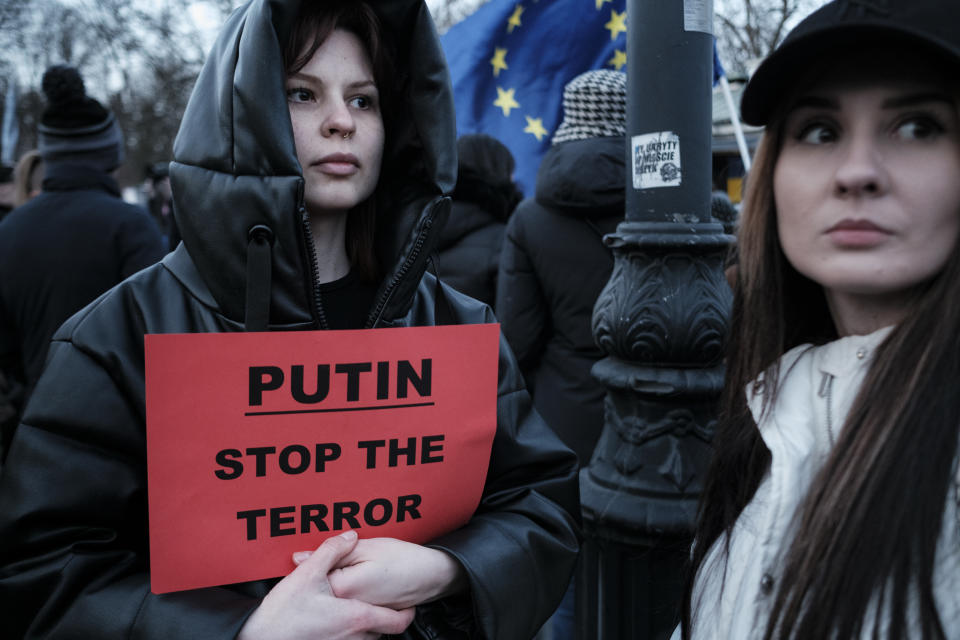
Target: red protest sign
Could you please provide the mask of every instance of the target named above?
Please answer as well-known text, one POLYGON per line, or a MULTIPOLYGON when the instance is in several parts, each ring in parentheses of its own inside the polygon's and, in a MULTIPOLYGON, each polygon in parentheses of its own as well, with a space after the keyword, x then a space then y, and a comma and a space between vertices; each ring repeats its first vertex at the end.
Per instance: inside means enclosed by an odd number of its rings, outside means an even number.
POLYGON ((287 575, 293 568, 291 553, 314 548, 326 537, 353 528, 363 537, 395 537, 422 544, 467 522, 479 503, 495 432, 499 326, 490 324, 344 331, 155 335, 145 336, 150 556, 153 593, 159 593, 287 575))

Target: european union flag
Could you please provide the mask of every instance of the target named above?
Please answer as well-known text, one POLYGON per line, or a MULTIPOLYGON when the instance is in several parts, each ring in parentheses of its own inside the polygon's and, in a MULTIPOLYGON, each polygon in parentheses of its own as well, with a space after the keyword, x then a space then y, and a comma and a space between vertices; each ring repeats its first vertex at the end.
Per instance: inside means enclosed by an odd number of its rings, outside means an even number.
POLYGON ((719 58, 716 42, 714 38, 713 47, 713 86, 716 86, 722 76, 727 76, 719 58))
POLYGON ((562 119, 562 92, 565 84, 584 71, 603 68, 625 70, 627 21, 626 0, 491 0, 472 15, 451 28, 441 39, 452 77, 457 114, 458 135, 483 132, 502 141, 512 151, 517 163, 515 178, 527 195, 533 194, 540 158, 549 147, 552 135, 562 119))

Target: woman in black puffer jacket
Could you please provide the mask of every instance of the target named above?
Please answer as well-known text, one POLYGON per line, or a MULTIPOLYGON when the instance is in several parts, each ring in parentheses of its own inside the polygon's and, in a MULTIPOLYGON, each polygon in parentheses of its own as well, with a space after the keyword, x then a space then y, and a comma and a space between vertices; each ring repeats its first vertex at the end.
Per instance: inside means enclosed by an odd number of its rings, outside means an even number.
POLYGON ((501 339, 495 436, 480 505, 468 524, 423 546, 394 540, 378 559, 385 575, 376 594, 358 592, 349 600, 335 597, 330 570, 344 555, 373 541, 334 536, 282 581, 265 580, 158 595, 151 593, 148 546, 144 355, 144 334, 435 326, 443 309, 459 324, 495 322, 489 307, 448 289, 446 294, 425 268, 448 210, 456 163, 453 107, 447 69, 428 10, 421 0, 306 2, 298 0, 252 0, 232 14, 208 58, 184 115, 170 172, 181 245, 161 262, 126 280, 67 321, 54 338, 47 365, 15 437, 0 486, 0 588, 5 638, 366 638, 382 633, 405 633, 407 637, 521 639, 532 637, 559 600, 572 572, 578 548, 576 461, 533 411, 512 353, 501 339), (381 39, 397 38, 392 55, 381 39), (397 73, 384 71, 395 60, 397 73))

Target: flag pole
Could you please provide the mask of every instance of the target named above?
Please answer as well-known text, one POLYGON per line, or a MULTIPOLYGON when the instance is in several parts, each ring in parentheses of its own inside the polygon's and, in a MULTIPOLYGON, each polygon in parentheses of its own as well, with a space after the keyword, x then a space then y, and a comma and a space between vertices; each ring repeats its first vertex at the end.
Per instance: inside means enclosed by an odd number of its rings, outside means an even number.
POLYGON ((735 136, 740 155, 743 163, 745 172, 749 171, 751 167, 751 160, 739 116, 738 110, 734 103, 729 83, 725 75, 720 75, 719 80, 734 129, 735 136))

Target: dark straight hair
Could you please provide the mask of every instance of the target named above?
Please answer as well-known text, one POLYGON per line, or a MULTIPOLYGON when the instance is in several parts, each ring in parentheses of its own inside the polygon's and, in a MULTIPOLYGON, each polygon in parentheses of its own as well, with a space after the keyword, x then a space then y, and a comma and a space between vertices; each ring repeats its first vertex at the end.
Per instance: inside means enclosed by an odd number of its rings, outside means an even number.
MULTIPOLYGON (((941 273, 919 290, 909 313, 879 347, 838 440, 797 510, 781 576, 764 639, 856 638, 866 629, 888 627, 888 640, 945 638, 933 595, 934 560, 960 437, 960 405, 953 391, 960 388, 960 284, 960 247, 956 247, 941 273), (916 607, 918 628, 909 628, 911 607, 916 607)), ((775 165, 784 137, 782 116, 770 125, 757 150, 742 211, 737 274, 727 356, 727 377, 715 439, 716 449, 701 498, 691 563, 683 604, 683 639, 690 639, 693 584, 711 546, 724 537, 724 557, 729 562, 729 541, 735 522, 754 495, 772 460, 746 403, 745 389, 762 373, 764 377, 764 414, 775 404, 780 374, 776 363, 787 350, 804 343, 822 344, 837 337, 821 286, 798 273, 786 259, 779 244, 772 184, 775 165)))
MULTIPOLYGON (((380 114, 383 119, 386 140, 390 140, 391 124, 388 118, 393 111, 396 98, 393 63, 379 18, 367 3, 357 0, 344 0, 322 3, 309 0, 302 0, 298 17, 283 49, 284 70, 288 76, 296 73, 304 67, 323 43, 335 29, 341 29, 356 35, 363 45, 371 61, 374 79, 379 93, 380 114)), ((348 214, 346 233, 346 251, 352 266, 363 281, 373 282, 379 280, 380 272, 375 249, 376 217, 376 196, 372 196, 354 207, 348 214)))

